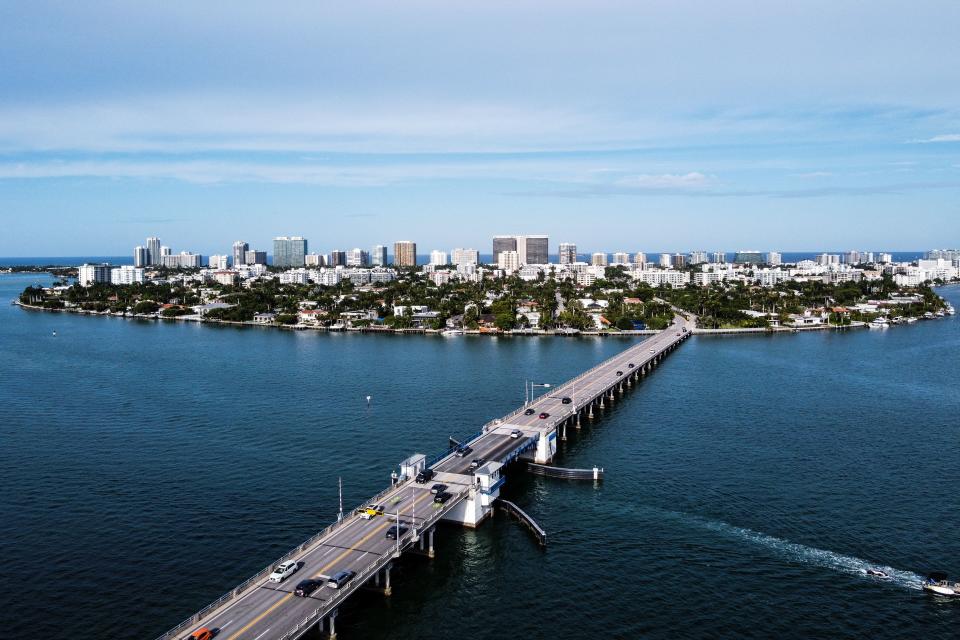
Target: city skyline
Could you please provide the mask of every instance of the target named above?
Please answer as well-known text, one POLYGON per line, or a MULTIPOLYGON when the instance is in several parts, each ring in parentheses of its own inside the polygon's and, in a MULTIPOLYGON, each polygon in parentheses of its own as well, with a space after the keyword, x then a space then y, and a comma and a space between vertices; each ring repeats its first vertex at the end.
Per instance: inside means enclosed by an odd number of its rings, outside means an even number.
POLYGON ((610 230, 640 246, 776 246, 792 252, 869 244, 897 251, 958 242, 956 195, 960 187, 960 85, 955 83, 960 47, 951 27, 960 21, 960 5, 942 0, 918 5, 896 2, 871 7, 819 1, 796 7, 750 3, 641 5, 622 3, 515 3, 460 8, 430 1, 400 8, 383 3, 360 3, 331 12, 307 4, 272 7, 268 15, 249 7, 231 7, 229 20, 212 4, 173 11, 135 4, 23 5, 0 26, 4 99, 0 112, 0 204, 6 232, 0 240, 1 256, 126 254, 130 236, 190 237, 197 251, 221 252, 224 233, 265 244, 277 234, 339 239, 335 244, 368 247, 386 238, 416 238, 421 247, 481 246, 489 233, 522 233, 515 222, 591 251, 606 247, 610 230))

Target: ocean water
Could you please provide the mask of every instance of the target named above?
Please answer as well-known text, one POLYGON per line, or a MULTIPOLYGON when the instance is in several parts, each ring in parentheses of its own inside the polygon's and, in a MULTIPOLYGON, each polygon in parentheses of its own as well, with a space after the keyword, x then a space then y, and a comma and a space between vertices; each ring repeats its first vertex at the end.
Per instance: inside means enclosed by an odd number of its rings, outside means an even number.
MULTIPOLYGON (((627 396, 563 444, 558 464, 605 467, 607 480, 598 485, 531 477, 511 468, 504 494, 534 516, 549 533, 549 547, 541 551, 521 526, 501 515, 474 531, 446 526, 439 531, 436 560, 405 558, 394 575, 394 596, 360 595, 337 618, 343 638, 770 638, 851 638, 954 637, 960 625, 960 603, 932 599, 918 589, 925 571, 939 569, 960 575, 960 370, 960 321, 950 318, 887 330, 744 337, 698 337, 687 342, 627 396), (862 571, 883 566, 892 579, 878 582, 862 571)), ((323 334, 26 312, 8 304, 26 285, 48 280, 45 275, 0 274, 0 560, 7 569, 0 585, 0 621, 4 637, 85 638, 153 638, 336 518, 338 476, 343 479, 346 504, 355 505, 387 484, 391 467, 411 453, 440 451, 449 435, 468 434, 522 402, 525 379, 558 383, 630 344, 629 339, 465 338, 323 334)), ((940 289, 960 307, 960 288, 940 289)))

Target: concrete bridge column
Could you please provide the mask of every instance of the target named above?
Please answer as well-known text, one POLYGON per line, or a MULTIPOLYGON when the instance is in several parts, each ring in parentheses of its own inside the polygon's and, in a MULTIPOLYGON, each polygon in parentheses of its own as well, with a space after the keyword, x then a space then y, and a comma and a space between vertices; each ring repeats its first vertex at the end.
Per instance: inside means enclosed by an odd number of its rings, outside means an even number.
POLYGON ((589 420, 594 418, 593 407, 594 401, 591 400, 588 406, 588 416, 589 420))
POLYGON ((576 428, 579 430, 581 427, 581 411, 578 411, 576 415, 576 428))
POLYGON ((605 393, 601 393, 599 404, 599 409, 604 409, 605 407, 604 398, 605 400, 605 393))
POLYGON ((392 591, 390 577, 391 579, 391 573, 392 563, 389 563, 384 567, 385 577, 384 595, 388 596, 392 595, 392 591))
POLYGON ((567 440, 566 431, 566 427, 567 421, 563 421, 560 426, 561 432, 561 438, 562 442, 567 440))
POLYGON ((330 627, 329 635, 330 640, 336 640, 337 636, 335 628, 335 619, 337 615, 337 610, 335 609, 329 613, 329 629, 330 627))
POLYGON ((428 546, 428 554, 427 552, 428 557, 432 559, 435 558, 434 543, 434 534, 435 528, 431 528, 428 533, 428 539, 429 537, 428 546))

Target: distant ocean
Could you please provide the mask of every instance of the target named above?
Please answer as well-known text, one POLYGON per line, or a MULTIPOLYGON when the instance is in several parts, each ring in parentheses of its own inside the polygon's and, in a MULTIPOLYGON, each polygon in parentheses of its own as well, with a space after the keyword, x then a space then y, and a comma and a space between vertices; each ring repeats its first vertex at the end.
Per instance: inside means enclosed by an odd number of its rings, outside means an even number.
MULTIPOLYGON (((133 264, 133 258, 131 254, 126 256, 58 256, 36 257, 0 257, 0 267, 21 266, 75 266, 86 263, 101 263, 105 262, 117 265, 126 265, 133 264)), ((817 252, 781 252, 784 263, 793 263, 806 259, 813 259, 817 254, 824 253, 842 254, 842 251, 821 251, 817 252)), ((894 261, 912 261, 923 257, 924 251, 910 251, 906 252, 891 252, 894 261)), ((418 254, 418 264, 428 264, 430 258, 429 254, 418 254)), ((481 261, 485 263, 492 263, 492 254, 480 254, 481 261)), ((649 261, 655 261, 660 252, 645 252, 649 261)), ((581 261, 589 262, 592 254, 582 253, 577 255, 581 261)), ((728 261, 733 259, 734 253, 729 251, 726 255, 728 261)), ((550 259, 556 259, 556 255, 552 255, 550 259)), ((272 263, 272 256, 267 259, 272 263)))

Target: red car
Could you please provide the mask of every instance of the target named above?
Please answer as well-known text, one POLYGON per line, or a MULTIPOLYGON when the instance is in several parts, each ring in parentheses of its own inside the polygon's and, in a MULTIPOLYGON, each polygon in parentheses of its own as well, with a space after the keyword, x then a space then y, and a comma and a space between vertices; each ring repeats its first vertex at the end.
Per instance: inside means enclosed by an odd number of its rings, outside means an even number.
POLYGON ((539 419, 544 419, 548 418, 550 414, 545 412, 539 414, 539 419))
POLYGON ((214 632, 208 628, 203 627, 193 632, 189 637, 188 635, 188 640, 211 640, 214 636, 214 632))

